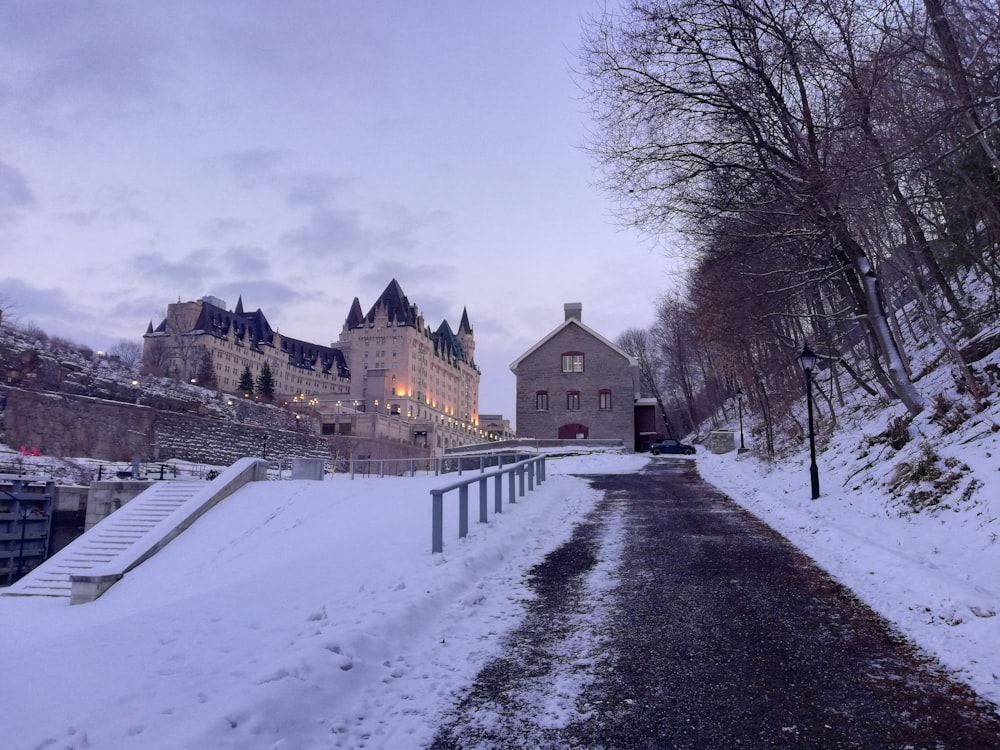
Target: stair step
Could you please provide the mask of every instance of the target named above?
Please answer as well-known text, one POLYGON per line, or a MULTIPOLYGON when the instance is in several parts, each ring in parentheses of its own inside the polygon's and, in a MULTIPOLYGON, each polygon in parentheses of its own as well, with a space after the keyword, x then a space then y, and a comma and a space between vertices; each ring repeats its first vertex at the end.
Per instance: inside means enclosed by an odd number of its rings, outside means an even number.
POLYGON ((124 553, 198 493, 206 485, 194 482, 186 483, 173 482, 157 484, 142 493, 17 582, 0 592, 6 595, 31 595, 69 597, 71 588, 70 575, 82 574, 111 562, 119 555, 124 553))

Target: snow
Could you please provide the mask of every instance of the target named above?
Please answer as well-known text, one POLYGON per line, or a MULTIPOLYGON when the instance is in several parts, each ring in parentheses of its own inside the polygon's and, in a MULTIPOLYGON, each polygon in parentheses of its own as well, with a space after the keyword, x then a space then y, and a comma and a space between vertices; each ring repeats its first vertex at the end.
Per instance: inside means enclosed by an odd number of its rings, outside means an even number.
MULTIPOLYGON (((216 507, 156 556, 136 569, 94 603, 69 608, 65 601, 0 596, 5 647, 0 652, 0 731, 5 749, 34 750, 42 748, 287 750, 312 747, 375 748, 421 747, 432 739, 441 715, 487 662, 504 649, 504 636, 520 622, 530 593, 522 581, 524 573, 567 538, 600 497, 579 474, 636 471, 652 458, 608 453, 549 459, 546 482, 485 524, 472 523, 466 540, 458 540, 454 492, 446 497, 445 553, 430 554, 430 489, 450 483, 447 477, 366 478, 252 483, 216 507)), ((998 583, 997 504, 982 488, 951 508, 900 514, 875 474, 892 472, 892 460, 859 475, 863 435, 849 430, 820 457, 821 498, 809 500, 807 452, 767 465, 751 454, 711 455, 701 448, 695 460, 702 475, 786 536, 987 699, 1000 701, 1000 643, 998 583)), ((539 687, 538 711, 555 727, 574 717, 574 698, 594 675, 569 667, 539 687)), ((995 477, 1000 449, 991 433, 973 444, 954 447, 976 477, 995 477)), ((610 588, 626 530, 612 522, 603 545, 605 555, 587 584, 598 590, 610 588)), ((600 640, 585 621, 578 637, 567 644, 571 665, 591 665, 600 640)), ((600 619, 599 608, 585 618, 600 619)))

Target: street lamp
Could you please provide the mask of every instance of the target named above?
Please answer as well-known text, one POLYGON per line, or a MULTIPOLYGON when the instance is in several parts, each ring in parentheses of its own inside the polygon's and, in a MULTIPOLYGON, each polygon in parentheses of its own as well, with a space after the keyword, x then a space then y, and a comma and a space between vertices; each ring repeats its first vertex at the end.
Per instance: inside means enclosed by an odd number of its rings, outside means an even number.
POLYGON ((267 432, 262 437, 262 459, 266 460, 267 446, 268 436, 267 432))
POLYGON ((743 393, 740 387, 737 387, 736 394, 738 398, 738 406, 740 430, 740 443, 739 454, 747 451, 744 441, 744 433, 742 409, 742 405, 743 393))
POLYGON ((808 343, 804 341, 804 347, 798 358, 799 362, 805 375, 808 416, 808 424, 810 448, 810 474, 812 499, 817 499, 820 495, 818 469, 816 462, 812 391, 812 378, 811 374, 817 359, 816 354, 808 347, 808 343))

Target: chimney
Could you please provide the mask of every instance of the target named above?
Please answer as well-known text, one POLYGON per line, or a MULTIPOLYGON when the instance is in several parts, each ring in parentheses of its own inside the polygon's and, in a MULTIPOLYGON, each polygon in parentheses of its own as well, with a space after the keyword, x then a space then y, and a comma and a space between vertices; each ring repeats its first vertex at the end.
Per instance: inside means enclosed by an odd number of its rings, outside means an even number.
POLYGON ((575 303, 564 303, 565 320, 569 320, 574 319, 582 323, 582 303, 577 302, 575 303))

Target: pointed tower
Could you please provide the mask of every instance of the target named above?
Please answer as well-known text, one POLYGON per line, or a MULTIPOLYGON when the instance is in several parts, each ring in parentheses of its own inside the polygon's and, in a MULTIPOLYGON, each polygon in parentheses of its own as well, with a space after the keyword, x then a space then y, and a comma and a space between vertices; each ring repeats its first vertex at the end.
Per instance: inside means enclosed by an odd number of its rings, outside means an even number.
POLYGON ((396 279, 394 277, 366 315, 367 320, 371 323, 375 320, 376 311, 383 307, 388 324, 394 323, 398 326, 404 326, 415 327, 417 318, 417 311, 416 306, 411 304, 396 279))
POLYGON ((463 307, 463 312, 457 335, 459 341, 463 350, 466 361, 470 364, 474 364, 475 343, 473 330, 470 324, 468 316, 467 309, 463 307))
POLYGON ((356 328, 362 325, 364 321, 364 315, 358 297, 354 297, 352 304, 344 324, 344 330, 347 331, 351 329, 356 328))

